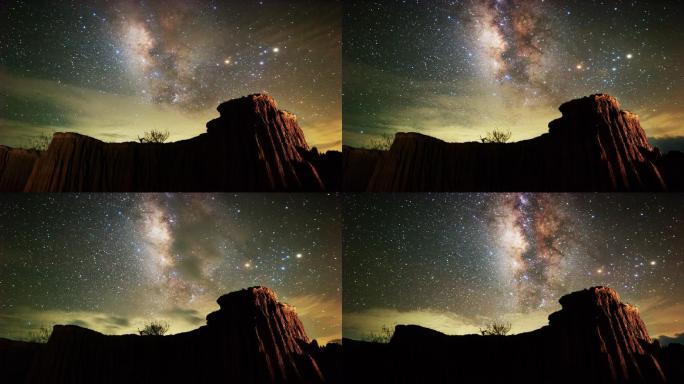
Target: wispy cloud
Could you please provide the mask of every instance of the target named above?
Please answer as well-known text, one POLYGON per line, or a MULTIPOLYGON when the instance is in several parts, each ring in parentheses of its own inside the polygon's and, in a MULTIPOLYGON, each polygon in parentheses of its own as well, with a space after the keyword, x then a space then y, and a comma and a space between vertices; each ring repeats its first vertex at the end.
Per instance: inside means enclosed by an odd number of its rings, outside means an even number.
MULTIPOLYGON (((199 315, 199 310, 177 307, 161 313, 147 317, 92 311, 38 310, 26 308, 19 308, 14 310, 6 311, 0 315, 0 327, 4 332, 0 337, 15 338, 24 338, 31 332, 41 327, 51 327, 55 325, 76 325, 94 330, 102 333, 114 335, 136 333, 138 329, 151 320, 157 320, 166 321, 170 326, 170 333, 176 333, 188 331, 196 328, 204 323, 204 317, 199 315)), ((207 308, 207 313, 218 308, 207 308)))
MULTIPOLYGON (((192 112, 175 108, 165 104, 143 103, 139 97, 107 93, 91 89, 62 84, 55 81, 16 76, 0 69, 0 98, 18 98, 30 100, 32 104, 47 106, 63 115, 69 122, 68 126, 27 121, 16 118, 0 117, 0 143, 12 146, 24 145, 27 138, 42 132, 55 132, 67 131, 80 133, 106 141, 122 142, 127 141, 134 141, 146 131, 153 129, 170 131, 170 142, 190 138, 205 132, 205 123, 219 115, 214 107, 205 110, 192 112)), ((309 143, 318 146, 320 150, 337 149, 341 144, 341 118, 333 116, 317 119, 302 117, 302 127, 309 143)))
POLYGON ((215 116, 218 112, 208 111, 193 113, 182 112, 164 105, 141 103, 139 97, 111 94, 85 88, 62 84, 48 80, 19 77, 0 71, 0 93, 31 100, 38 104, 43 103, 48 104, 61 111, 70 121, 70 125, 66 127, 47 126, 40 124, 29 124, 21 121, 4 119, 1 126, 3 135, 8 145, 16 145, 22 136, 26 136, 25 131, 39 132, 48 129, 62 131, 66 130, 84 134, 107 141, 131 141, 151 129, 169 130, 171 140, 179 140, 195 136, 205 131, 204 123, 215 116))
MULTIPOLYGON (((3 311, 0 315, 0 327, 3 331, 0 337, 16 339, 24 338, 41 327, 51 327, 58 324, 63 325, 71 324, 91 329, 102 333, 115 335, 135 333, 147 323, 152 320, 166 321, 169 325, 169 333, 173 334, 193 330, 205 324, 206 315, 219 309, 217 304, 213 302, 201 302, 191 307, 175 306, 156 313, 129 315, 125 313, 118 313, 77 310, 72 311, 51 309, 40 310, 24 307, 3 311)), ((310 337, 317 339, 319 343, 324 344, 332 340, 341 338, 341 301, 339 297, 329 297, 317 295, 292 296, 287 302, 294 306, 310 337)))
POLYGON ((642 319, 645 323, 651 337, 656 338, 663 335, 668 336, 675 335, 684 331, 684 304, 667 297, 661 296, 652 296, 638 301, 638 306, 642 319))
POLYGON ((340 297, 330 297, 323 295, 304 295, 292 297, 287 300, 288 304, 295 306, 296 311, 302 322, 309 336, 316 339, 321 345, 333 340, 342 338, 342 320, 341 301, 340 297))
POLYGON ((641 125, 650 137, 660 138, 669 137, 684 136, 684 112, 678 110, 676 111, 668 111, 644 113, 640 115, 641 125))

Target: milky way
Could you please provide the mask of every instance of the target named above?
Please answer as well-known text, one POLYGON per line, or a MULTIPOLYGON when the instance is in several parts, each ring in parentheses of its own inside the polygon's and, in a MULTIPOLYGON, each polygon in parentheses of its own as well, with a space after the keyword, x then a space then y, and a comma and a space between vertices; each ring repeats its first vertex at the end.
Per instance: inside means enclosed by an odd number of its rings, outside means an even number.
POLYGON ((492 222, 491 229, 500 260, 501 274, 511 287, 512 309, 527 310, 546 307, 555 302, 557 293, 563 289, 568 269, 566 255, 574 251, 576 247, 573 234, 569 231, 571 222, 562 207, 557 207, 555 201, 546 195, 530 196, 523 194, 502 194, 490 213, 492 222))
POLYGON ((548 96, 550 91, 546 79, 549 74, 552 40, 551 25, 541 12, 541 8, 537 3, 528 1, 487 1, 474 4, 469 13, 473 16, 470 21, 474 40, 473 51, 477 52, 481 61, 479 65, 483 76, 502 82, 511 81, 532 99, 537 96, 548 96))
POLYGON ((23 337, 38 327, 56 324, 75 324, 111 334, 134 332, 150 319, 167 320, 173 333, 194 329, 204 324, 206 314, 217 309, 216 300, 222 294, 255 285, 269 286, 279 294, 281 300, 295 306, 310 336, 326 341, 339 337, 341 320, 340 225, 338 206, 335 196, 317 195, 252 194, 242 195, 202 194, 195 195, 177 194, 61 194, 53 196, 23 195, 5 195, 0 197, 0 337, 23 337))
POLYGON ((609 93, 618 98, 623 107, 639 115, 646 133, 658 145, 668 150, 675 148, 684 149, 684 109, 684 82, 682 76, 684 26, 680 21, 684 15, 683 3, 670 1, 573 0, 471 0, 424 2, 351 0, 345 3, 344 23, 346 30, 343 47, 344 143, 354 146, 370 146, 380 137, 406 131, 415 131, 449 141, 477 141, 491 130, 511 131, 513 142, 534 137, 547 131, 547 123, 559 116, 558 107, 564 102, 595 93, 609 93))
POLYGON ((684 314, 684 222, 680 219, 684 213, 684 197, 679 195, 612 194, 409 194, 351 195, 344 198, 343 214, 344 224, 343 276, 344 286, 344 332, 347 336, 359 338, 384 326, 415 323, 453 334, 474 333, 488 321, 499 320, 512 323, 514 332, 530 331, 546 324, 548 315, 559 308, 558 299, 565 294, 596 285, 605 285, 615 288, 624 300, 638 306, 650 333, 655 337, 682 333, 681 318, 684 314))

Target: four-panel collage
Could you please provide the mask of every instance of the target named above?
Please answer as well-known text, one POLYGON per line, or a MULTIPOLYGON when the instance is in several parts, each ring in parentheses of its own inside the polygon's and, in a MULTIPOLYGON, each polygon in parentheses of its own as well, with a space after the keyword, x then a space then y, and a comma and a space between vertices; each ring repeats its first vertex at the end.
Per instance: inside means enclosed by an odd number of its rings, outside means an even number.
POLYGON ((673 0, 22 0, 0 0, 0 384, 170 383, 303 384, 380 383, 684 383, 684 23, 684 3, 673 0))

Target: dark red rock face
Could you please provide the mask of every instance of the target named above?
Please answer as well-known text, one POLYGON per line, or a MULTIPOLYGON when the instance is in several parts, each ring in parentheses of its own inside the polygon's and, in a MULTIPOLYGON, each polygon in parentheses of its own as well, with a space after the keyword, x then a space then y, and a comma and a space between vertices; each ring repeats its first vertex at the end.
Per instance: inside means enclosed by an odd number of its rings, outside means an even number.
POLYGON ((573 293, 561 298, 562 310, 549 315, 549 325, 535 331, 511 336, 482 336, 478 335, 448 336, 439 332, 418 326, 397 326, 390 344, 378 344, 344 340, 345 379, 355 382, 394 383, 427 383, 460 382, 496 383, 509 382, 540 383, 651 383, 680 382, 682 378, 677 371, 664 368, 660 363, 664 356, 682 356, 666 352, 650 339, 637 308, 621 302, 616 292, 610 288, 596 287, 573 293))
MULTIPOLYGON (((294 115, 278 109, 276 102, 268 95, 256 94, 223 103, 217 108, 221 116, 207 123, 207 133, 188 140, 164 144, 148 143, 107 143, 75 133, 56 133, 47 151, 39 158, 29 172, 25 172, 26 167, 4 166, 14 174, 28 175, 23 179, 0 177, 0 190, 49 191, 287 191, 317 191, 330 190, 323 180, 332 185, 340 185, 339 158, 337 167, 316 151, 312 154, 294 115), (324 174, 320 175, 317 166, 322 166, 324 174)), ((2 159, 3 154, 0 150, 0 173, 3 169, 2 159)))
POLYGON ((39 343, 17 341, 0 338, 0 382, 12 384, 12 383, 23 384, 34 360, 39 351, 43 349, 44 345, 39 343))
MULTIPOLYGON (((298 383, 309 384, 337 382, 339 372, 322 372, 316 359, 325 349, 310 341, 293 308, 278 302, 274 291, 264 287, 254 287, 224 295, 218 299, 220 310, 207 315, 207 325, 189 332, 167 336, 139 336, 135 335, 109 336, 77 326, 55 326, 49 342, 35 353, 25 379, 16 383, 176 383, 298 383)), ((16 348, 7 348, 13 355, 17 355, 16 348)), ((4 354, 0 339, 0 357, 4 354)))
POLYGON ((368 186, 368 182, 372 176, 376 166, 386 152, 385 151, 344 146, 342 154, 343 184, 343 190, 347 192, 362 192, 366 190, 368 186))
POLYGON ((19 192, 23 190, 35 164, 40 156, 40 152, 31 150, 21 149, 15 149, 0 145, 0 191, 7 192, 19 192))
MULTIPOLYGON (((365 189, 371 191, 627 191, 665 191, 669 185, 658 166, 661 157, 660 152, 649 145, 637 115, 621 109, 617 100, 610 95, 598 94, 564 103, 560 108, 562 117, 550 123, 548 133, 533 139, 508 144, 490 143, 449 143, 417 133, 398 133, 390 149, 379 160, 365 182, 358 182, 367 170, 345 169, 345 186, 347 177, 354 179, 353 185, 365 184, 365 189)), ((361 160, 345 159, 345 163, 355 166, 368 154, 349 151, 345 156, 357 157, 361 160)), ((680 161, 679 174, 684 162, 680 161)), ((678 167, 672 164, 669 169, 678 167)))

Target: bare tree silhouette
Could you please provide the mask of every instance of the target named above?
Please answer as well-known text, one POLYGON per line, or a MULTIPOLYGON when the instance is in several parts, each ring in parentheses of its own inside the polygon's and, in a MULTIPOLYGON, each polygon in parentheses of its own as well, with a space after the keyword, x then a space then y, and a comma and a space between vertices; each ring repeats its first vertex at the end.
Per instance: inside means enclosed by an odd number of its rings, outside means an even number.
POLYGON ((169 138, 170 134, 168 131, 162 131, 153 129, 149 131, 145 132, 143 137, 138 136, 139 143, 164 143, 169 138))
POLYGON ((509 323, 497 322, 496 321, 486 324, 484 328, 480 328, 480 332, 483 336, 498 335, 502 336, 506 335, 510 332, 511 328, 511 324, 509 323))
POLYGON ((144 325, 143 329, 138 329, 139 334, 142 336, 163 336, 168 332, 169 328, 169 324, 165 322, 153 320, 144 325))
POLYGON ((480 138, 483 143, 507 143, 511 138, 513 134, 509 131, 492 130, 494 131, 487 132, 486 136, 480 138))

